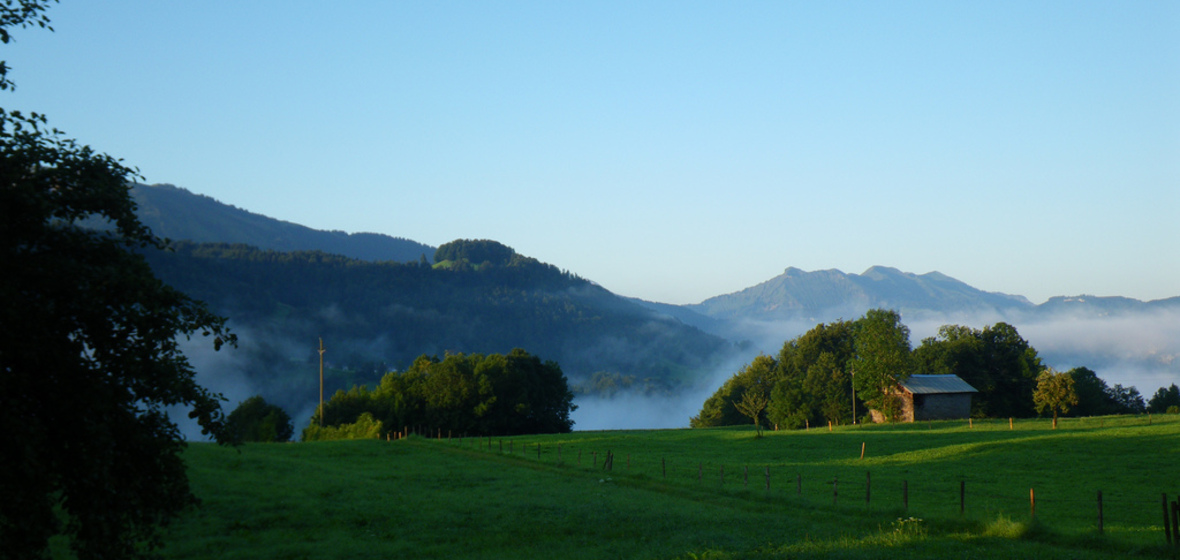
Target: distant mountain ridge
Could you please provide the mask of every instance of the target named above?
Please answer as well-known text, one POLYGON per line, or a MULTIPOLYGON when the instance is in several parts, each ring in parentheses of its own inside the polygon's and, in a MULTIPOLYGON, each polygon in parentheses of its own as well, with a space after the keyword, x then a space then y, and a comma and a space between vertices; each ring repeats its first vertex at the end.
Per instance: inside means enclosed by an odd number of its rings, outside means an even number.
POLYGON ((423 255, 430 261, 436 248, 412 240, 373 233, 348 233, 341 231, 323 231, 257 214, 222 203, 210 197, 193 193, 185 189, 167 184, 137 185, 130 190, 138 206, 137 216, 158 236, 178 240, 186 240, 203 243, 239 243, 274 251, 321 251, 367 261, 418 261, 423 255))
POLYGON ((717 319, 793 320, 800 319, 820 321, 854 317, 871 308, 890 308, 911 316, 931 312, 942 314, 975 313, 982 311, 1005 312, 1031 309, 1034 305, 1023 297, 979 290, 939 272, 918 275, 883 266, 873 266, 860 275, 846 273, 833 269, 809 272, 792 267, 786 269, 783 274, 759 284, 731 294, 717 296, 686 308, 717 319))

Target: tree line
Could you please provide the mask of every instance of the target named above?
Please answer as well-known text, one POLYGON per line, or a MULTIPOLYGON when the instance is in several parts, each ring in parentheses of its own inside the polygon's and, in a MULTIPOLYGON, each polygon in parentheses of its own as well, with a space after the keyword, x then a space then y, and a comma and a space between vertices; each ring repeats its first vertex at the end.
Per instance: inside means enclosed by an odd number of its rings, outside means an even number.
POLYGON ((515 349, 507 354, 450 354, 440 361, 437 357, 420 356, 406 371, 386 373, 374 390, 361 385, 337 392, 312 417, 308 427, 303 430, 303 440, 347 438, 352 433, 376 434, 380 438, 410 428, 426 431, 479 436, 570 432, 573 424, 569 414, 576 409, 567 380, 558 364, 552 361, 545 361, 521 349, 515 349))
MULTIPOLYGON (((798 429, 809 425, 842 424, 865 420, 871 408, 890 420, 900 413, 900 403, 892 395, 896 386, 913 374, 955 374, 980 392, 972 396, 972 417, 1030 417, 1050 408, 1034 400, 1040 375, 1053 370, 1044 365, 1036 350, 1009 324, 1001 322, 979 329, 958 325, 944 325, 936 336, 923 339, 917 348, 910 347, 910 332, 896 311, 873 309, 857 320, 821 324, 785 343, 776 356, 760 355, 740 369, 703 403, 700 413, 689 420, 692 428, 753 423, 798 429)), ((1078 366, 1067 373, 1078 401, 1068 408, 1068 414, 1080 416, 1144 412, 1150 408, 1135 387, 1109 386, 1090 369, 1078 366)), ((1161 407, 1170 393, 1162 388, 1149 405, 1161 407)))

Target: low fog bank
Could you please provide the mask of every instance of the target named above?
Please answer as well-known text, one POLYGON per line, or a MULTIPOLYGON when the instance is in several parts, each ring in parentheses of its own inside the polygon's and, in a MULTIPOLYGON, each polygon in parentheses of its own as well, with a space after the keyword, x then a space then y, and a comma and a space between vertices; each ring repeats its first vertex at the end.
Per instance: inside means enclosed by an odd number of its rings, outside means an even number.
MULTIPOLYGON (((199 336, 181 342, 181 347, 190 364, 196 372, 196 382, 212 392, 223 396, 222 409, 227 416, 243 401, 258 394, 270 403, 280 406, 290 415, 297 434, 307 425, 316 406, 303 404, 314 398, 305 393, 312 382, 305 380, 298 389, 282 377, 268 378, 255 375, 259 356, 270 356, 278 363, 286 363, 279 360, 280 356, 292 357, 307 353, 306 349, 282 342, 282 338, 257 334, 259 332, 237 325, 231 325, 231 330, 239 337, 238 347, 223 345, 220 350, 214 350, 211 340, 199 336)), ((168 417, 176 423, 187 441, 209 441, 211 437, 201 434, 201 428, 195 420, 188 418, 190 407, 174 406, 167 409, 168 417)), ((309 368, 308 375, 316 375, 309 368)))
POLYGON ((632 394, 621 394, 610 398, 588 397, 577 397, 574 402, 579 407, 570 415, 574 422, 573 430, 580 431, 641 429, 668 429, 688 427, 689 417, 700 411, 700 402, 694 402, 695 399, 660 396, 651 396, 632 394))
POLYGON ((1094 371, 1110 385, 1135 386, 1147 400, 1160 388, 1175 383, 1180 384, 1180 311, 1172 309, 1100 317, 1060 315, 1016 325, 1019 331, 1040 354, 1045 363, 1061 371, 1077 367, 1086 367, 1094 371))
POLYGON ((687 428, 691 417, 699 413, 704 402, 728 379, 760 353, 766 353, 756 348, 749 348, 737 352, 722 364, 712 369, 690 388, 684 389, 673 395, 659 394, 649 395, 636 392, 618 393, 610 397, 578 395, 573 402, 579 407, 570 416, 575 421, 573 431, 645 429, 670 429, 687 428))
MULTIPOLYGON (((1000 321, 1009 322, 1036 349, 1045 364, 1061 371, 1081 366, 1094 370, 1109 385, 1134 386, 1148 400, 1158 389, 1180 381, 1180 310, 1170 309, 1102 316, 1061 314, 1045 316, 1001 317, 993 312, 969 316, 903 316, 903 322, 911 328, 911 343, 916 348, 924 338, 936 336, 941 325, 954 324, 980 329, 1000 321)), ((197 381, 210 390, 226 397, 223 407, 227 414, 245 399, 258 394, 290 413, 297 434, 307 425, 314 410, 317 394, 315 365, 308 362, 309 346, 285 343, 270 333, 253 332, 241 327, 233 327, 240 339, 239 348, 226 347, 214 352, 210 340, 198 337, 181 346, 197 373, 197 381), (261 356, 276 369, 263 375, 253 371, 261 356), (299 371, 288 371, 293 363, 299 371)), ((621 393, 609 398, 582 395, 574 399, 579 408, 573 412, 574 430, 667 429, 688 427, 690 417, 698 414, 705 400, 731 376, 760 353, 776 356, 784 343, 808 331, 819 322, 802 319, 783 321, 748 321, 732 324, 731 334, 741 334, 741 353, 701 378, 693 387, 672 396, 664 394, 621 393)), ((174 406, 168 413, 189 441, 207 441, 196 422, 186 417, 189 410, 174 406)), ((619 350, 635 352, 644 350, 622 342, 619 350)), ((326 388, 326 397, 336 390, 326 388)))
MULTIPOLYGON (((1005 317, 993 311, 945 316, 927 313, 913 317, 903 316, 903 321, 911 330, 911 345, 916 348, 924 338, 937 336, 940 326, 952 324, 979 329, 1002 322, 1010 323, 1038 353, 1044 364, 1061 371, 1083 366, 1091 369, 1110 386, 1136 387, 1147 401, 1159 388, 1180 382, 1180 311, 1172 309, 1100 316, 1060 314, 1048 316, 1005 317)), ((581 407, 574 412, 575 430, 682 428, 687 426, 689 417, 696 415, 705 401, 731 376, 760 353, 776 356, 784 343, 803 334, 819 323, 807 320, 745 321, 731 325, 730 332, 751 343, 741 362, 730 364, 713 373, 699 388, 677 397, 650 397, 639 395, 621 395, 607 399, 586 397, 574 401, 581 407)), ((860 315, 845 318, 852 321, 860 315)))

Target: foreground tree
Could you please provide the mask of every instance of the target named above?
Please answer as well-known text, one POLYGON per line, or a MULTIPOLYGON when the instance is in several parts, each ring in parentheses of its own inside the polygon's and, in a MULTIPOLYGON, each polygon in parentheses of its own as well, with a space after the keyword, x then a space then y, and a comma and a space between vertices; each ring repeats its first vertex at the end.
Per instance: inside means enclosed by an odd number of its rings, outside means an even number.
POLYGON ((762 437, 762 427, 761 420, 769 400, 766 387, 751 387, 746 390, 741 400, 733 404, 742 414, 751 418, 756 428, 757 437, 762 437))
POLYGON ((913 364, 909 340, 909 328, 901 323, 900 315, 894 310, 873 309, 856 322, 855 349, 856 354, 852 368, 852 382, 860 399, 891 421, 900 413, 900 403, 894 391, 898 384, 909 377, 913 364))
MULTIPOLYGON (((205 432, 224 440, 220 398, 195 383, 195 373, 180 350, 178 336, 212 335, 215 348, 236 340, 204 306, 158 281, 137 251, 164 244, 136 219, 128 182, 135 172, 114 159, 65 138, 38 115, 27 116, 0 109, 0 252, 5 271, 0 277, 0 412, 0 457, 0 558, 45 558, 51 535, 66 535, 78 558, 136 558, 160 543, 155 529, 194 502, 180 455, 184 442, 178 429, 165 415, 165 407, 187 405, 205 432), (110 222, 111 230, 102 233, 80 227, 77 222, 90 216, 110 222)), ((44 1, 0 5, 0 40, 8 43, 10 27, 46 26, 44 1)), ((0 63, 0 88, 7 88, 6 67, 0 63)))
POLYGON ((1048 368, 1041 372, 1037 379, 1037 385, 1033 395, 1033 400, 1039 414, 1049 410, 1053 413, 1053 429, 1057 429, 1058 413, 1069 413, 1071 407, 1077 405, 1079 401, 1075 388, 1075 379, 1068 373, 1058 373, 1048 368))

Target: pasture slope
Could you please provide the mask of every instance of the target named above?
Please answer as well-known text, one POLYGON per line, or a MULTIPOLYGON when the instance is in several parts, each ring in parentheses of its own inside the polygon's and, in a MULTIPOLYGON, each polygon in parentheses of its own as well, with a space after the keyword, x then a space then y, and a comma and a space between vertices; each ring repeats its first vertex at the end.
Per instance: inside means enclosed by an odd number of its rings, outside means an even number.
POLYGON ((1160 493, 1175 501, 1180 490, 1180 416, 1141 416, 1065 419, 1055 432, 1047 420, 950 422, 838 427, 756 435, 752 427, 697 430, 583 432, 506 438, 412 437, 399 441, 359 441, 246 445, 237 450, 197 442, 186 451, 191 483, 204 504, 169 527, 162 552, 166 558, 636 558, 1176 558, 1176 550, 1165 543, 1160 493), (1103 532, 1098 531, 1098 491, 1102 492, 1103 532))

